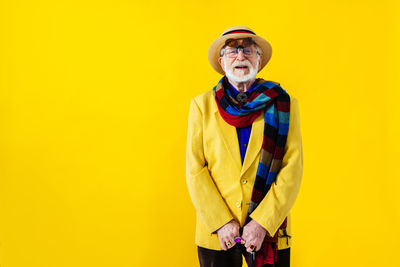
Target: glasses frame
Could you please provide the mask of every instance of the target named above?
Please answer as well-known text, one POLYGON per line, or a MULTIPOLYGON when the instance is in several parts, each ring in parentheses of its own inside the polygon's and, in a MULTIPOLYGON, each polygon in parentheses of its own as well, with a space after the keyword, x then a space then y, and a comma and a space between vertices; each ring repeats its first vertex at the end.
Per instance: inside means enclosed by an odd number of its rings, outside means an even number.
POLYGON ((248 58, 252 57, 257 54, 260 55, 261 55, 257 48, 254 48, 250 46, 245 47, 241 46, 236 46, 238 47, 224 47, 221 51, 221 56, 227 55, 226 56, 229 58, 236 58, 239 54, 240 50, 241 50, 244 56, 248 58), (251 48, 252 52, 251 54, 247 54, 245 53, 245 49, 251 48), (227 48, 228 49, 235 49, 230 53, 226 53, 227 48), (237 52, 235 53, 231 53, 235 51, 237 52))

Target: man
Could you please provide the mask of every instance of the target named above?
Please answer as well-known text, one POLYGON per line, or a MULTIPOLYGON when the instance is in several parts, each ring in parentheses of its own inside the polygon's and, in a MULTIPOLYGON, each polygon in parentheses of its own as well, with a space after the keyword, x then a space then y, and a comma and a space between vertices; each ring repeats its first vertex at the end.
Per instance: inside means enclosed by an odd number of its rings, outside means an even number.
POLYGON ((266 65, 270 58, 272 50, 270 44, 247 27, 231 27, 212 43, 209 49, 209 60, 213 68, 224 76, 215 87, 191 100, 188 123, 186 166, 187 184, 191 198, 196 210, 196 243, 201 267, 242 267, 242 253, 248 262, 255 266, 289 266, 291 239, 289 212, 294 203, 300 187, 303 164, 302 147, 297 99, 291 96, 277 83, 256 78, 256 74, 266 65))

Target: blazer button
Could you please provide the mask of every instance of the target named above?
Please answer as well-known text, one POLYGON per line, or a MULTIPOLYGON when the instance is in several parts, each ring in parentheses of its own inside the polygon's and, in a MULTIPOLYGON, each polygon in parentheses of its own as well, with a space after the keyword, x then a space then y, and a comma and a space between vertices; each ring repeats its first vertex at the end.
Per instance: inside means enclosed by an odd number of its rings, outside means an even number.
POLYGON ((238 201, 236 204, 236 207, 240 208, 241 206, 241 202, 238 201))
POLYGON ((246 179, 242 179, 241 182, 243 185, 247 183, 247 180, 246 179))

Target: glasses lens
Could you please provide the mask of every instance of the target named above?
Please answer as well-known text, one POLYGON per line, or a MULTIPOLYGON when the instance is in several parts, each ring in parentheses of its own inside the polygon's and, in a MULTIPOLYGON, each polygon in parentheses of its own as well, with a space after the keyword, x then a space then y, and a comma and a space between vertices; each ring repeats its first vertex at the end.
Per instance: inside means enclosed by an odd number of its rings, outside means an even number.
POLYGON ((243 53, 247 56, 249 56, 253 55, 253 51, 254 52, 252 48, 248 47, 243 49, 243 53))
POLYGON ((227 48, 225 51, 226 55, 231 58, 234 58, 238 56, 239 50, 243 50, 242 51, 245 56, 253 56, 255 53, 255 49, 251 48, 253 47, 248 47, 242 48, 244 47, 239 47, 237 48, 227 48))
POLYGON ((237 56, 238 53, 238 49, 236 48, 228 48, 227 50, 226 48, 226 53, 228 57, 232 58, 237 56))

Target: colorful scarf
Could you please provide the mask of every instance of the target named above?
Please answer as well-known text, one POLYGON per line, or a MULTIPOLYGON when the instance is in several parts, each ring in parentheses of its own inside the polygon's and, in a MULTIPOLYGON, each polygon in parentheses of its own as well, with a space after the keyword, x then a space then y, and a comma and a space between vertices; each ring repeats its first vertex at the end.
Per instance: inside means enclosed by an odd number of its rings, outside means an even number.
MULTIPOLYGON (((213 89, 213 93, 221 116, 230 125, 241 128, 252 124, 264 108, 264 130, 262 147, 255 182, 252 193, 250 205, 246 220, 246 224, 251 220, 250 215, 256 208, 268 192, 272 184, 276 179, 278 173, 281 167, 289 127, 290 107, 290 98, 284 89, 274 82, 257 79, 255 87, 248 98, 244 101, 238 102, 227 89, 230 85, 225 75, 213 89)), ((274 237, 266 236, 260 250, 255 253, 255 267, 261 266, 265 264, 274 264, 277 260, 277 252, 278 230, 274 237)), ((280 227, 286 234, 287 217, 280 227)), ((247 258, 251 259, 249 254, 247 258)))

